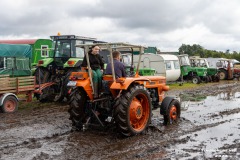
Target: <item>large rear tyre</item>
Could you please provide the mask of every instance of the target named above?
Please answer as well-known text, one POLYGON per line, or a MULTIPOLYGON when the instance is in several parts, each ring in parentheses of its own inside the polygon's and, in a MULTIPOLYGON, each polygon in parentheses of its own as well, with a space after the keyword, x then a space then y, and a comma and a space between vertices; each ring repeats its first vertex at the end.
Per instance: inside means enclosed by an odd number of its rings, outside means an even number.
POLYGON ((148 126, 150 122, 151 118, 151 102, 149 94, 145 87, 141 85, 134 85, 129 88, 126 92, 121 95, 116 103, 115 114, 115 118, 117 126, 120 132, 125 136, 131 136, 142 133, 148 126))
POLYGON ((38 67, 35 72, 34 75, 36 78, 36 83, 39 84, 39 83, 42 84, 48 82, 49 82, 50 78, 50 73, 47 68, 39 67, 38 67))
POLYGON ((8 96, 4 99, 3 104, 1 108, 3 113, 11 113, 17 111, 19 103, 17 99, 15 98, 17 97, 12 96, 8 96))
POLYGON ((226 80, 227 78, 227 71, 222 69, 219 71, 219 76, 220 80, 226 80))
POLYGON ((213 82, 219 82, 220 80, 220 79, 219 75, 214 75, 212 76, 213 82))
POLYGON ((213 81, 212 76, 208 75, 209 82, 212 82, 213 81))
POLYGON ((209 77, 207 76, 205 76, 201 79, 203 79, 203 82, 208 83, 209 81, 209 77))
POLYGON ((167 108, 168 108, 166 114, 165 116, 164 114, 164 124, 167 125, 177 123, 178 119, 179 120, 181 112, 180 110, 181 108, 180 109, 180 105, 179 101, 174 99, 173 101, 172 99, 172 101, 167 108))
POLYGON ((70 95, 70 107, 68 111, 70 115, 70 118, 69 118, 72 122, 72 126, 76 127, 78 129, 82 129, 83 123, 87 122, 86 121, 86 116, 85 109, 87 96, 85 92, 82 90, 78 88, 77 88, 73 90, 70 95))
MULTIPOLYGON (((43 84, 49 82, 50 82, 51 78, 51 75, 47 68, 39 67, 38 67, 35 72, 34 75, 36 78, 36 83, 39 84, 43 84)), ((42 94, 35 94, 35 97, 41 102, 51 101, 55 98, 49 94, 51 94, 52 93, 48 90, 50 90, 50 87, 48 87, 42 90, 42 94)))

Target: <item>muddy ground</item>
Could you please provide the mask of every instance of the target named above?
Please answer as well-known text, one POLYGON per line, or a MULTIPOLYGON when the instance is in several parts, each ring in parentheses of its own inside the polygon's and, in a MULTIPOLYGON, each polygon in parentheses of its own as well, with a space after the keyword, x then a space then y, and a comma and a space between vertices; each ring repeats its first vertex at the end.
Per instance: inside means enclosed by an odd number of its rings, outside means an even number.
POLYGON ((154 111, 154 115, 150 126, 144 134, 128 138, 124 138, 113 130, 103 131, 96 129, 92 129, 82 132, 72 131, 71 123, 68 119, 69 116, 67 112, 68 106, 65 104, 53 104, 55 103, 42 104, 38 102, 27 104, 22 104, 18 112, 11 114, 6 114, 0 113, 0 159, 20 159, 24 160, 31 159, 57 159, 61 160, 70 159, 172 159, 240 159, 240 82, 236 81, 223 81, 219 83, 210 83, 193 88, 185 89, 177 89, 169 91, 167 95, 173 95, 180 96, 182 101, 182 109, 181 118, 178 124, 168 126, 164 126, 162 117, 159 113, 159 110, 154 111))

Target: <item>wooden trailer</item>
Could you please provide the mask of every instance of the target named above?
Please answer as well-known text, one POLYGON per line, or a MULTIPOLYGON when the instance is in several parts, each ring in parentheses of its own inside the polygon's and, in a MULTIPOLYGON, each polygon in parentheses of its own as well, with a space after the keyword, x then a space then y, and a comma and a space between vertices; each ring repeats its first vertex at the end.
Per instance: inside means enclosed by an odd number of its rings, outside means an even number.
POLYGON ((0 108, 2 112, 7 113, 15 112, 18 108, 19 102, 19 98, 16 96, 19 94, 25 94, 26 96, 25 100, 28 102, 30 102, 32 101, 33 93, 41 94, 42 89, 43 89, 53 84, 52 82, 43 84, 36 84, 36 80, 35 76, 19 77, 10 77, 7 75, 0 75, 0 108))

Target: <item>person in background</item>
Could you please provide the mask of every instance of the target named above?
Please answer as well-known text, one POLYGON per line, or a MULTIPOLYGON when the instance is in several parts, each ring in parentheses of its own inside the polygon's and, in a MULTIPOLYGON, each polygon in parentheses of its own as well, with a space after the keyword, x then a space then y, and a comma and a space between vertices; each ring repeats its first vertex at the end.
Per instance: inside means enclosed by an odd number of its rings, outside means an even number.
MULTIPOLYGON (((121 53, 118 51, 113 51, 112 53, 114 66, 115 76, 117 78, 126 77, 125 67, 123 63, 121 62, 120 61, 121 57, 121 53)), ((111 63, 108 63, 106 69, 105 73, 106 75, 110 75, 112 74, 112 70, 111 63)))
MULTIPOLYGON (((99 53, 100 49, 100 47, 96 45, 97 46, 92 46, 88 53, 89 57, 90 66, 92 70, 93 74, 93 78, 94 92, 94 98, 97 98, 98 96, 98 92, 101 86, 102 82, 102 76, 104 65, 102 58, 99 53)), ((87 61, 86 56, 85 54, 83 61, 81 65, 83 67, 87 67, 87 61)))

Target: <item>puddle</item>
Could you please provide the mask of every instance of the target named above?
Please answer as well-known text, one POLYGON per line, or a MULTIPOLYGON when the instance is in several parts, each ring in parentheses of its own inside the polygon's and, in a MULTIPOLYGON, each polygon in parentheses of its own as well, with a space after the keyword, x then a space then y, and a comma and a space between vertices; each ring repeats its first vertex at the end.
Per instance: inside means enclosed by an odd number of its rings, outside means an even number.
POLYGON ((139 135, 127 138, 122 138, 117 132, 112 130, 108 131, 88 130, 85 132, 71 132, 71 123, 68 119, 67 107, 58 108, 58 106, 50 108, 38 109, 26 112, 21 112, 11 115, 2 115, 0 126, 0 159, 57 159, 61 160, 70 159, 209 159, 213 158, 224 159, 240 159, 240 96, 240 91, 224 92, 210 96, 191 93, 185 96, 182 105, 181 119, 178 124, 167 126, 163 126, 163 117, 159 115, 159 110, 155 110, 151 125, 144 134, 139 135))
POLYGON ((240 150, 239 146, 240 140, 240 92, 230 92, 226 93, 220 93, 215 96, 207 96, 204 100, 196 101, 187 100, 183 102, 183 110, 181 116, 188 120, 192 123, 192 127, 189 131, 189 127, 184 129, 184 125, 180 127, 190 133, 179 136, 179 139, 187 139, 187 143, 178 144, 171 146, 169 150, 172 154, 172 158, 182 157, 193 158, 213 158, 211 157, 220 158, 239 158, 237 154, 240 150))

